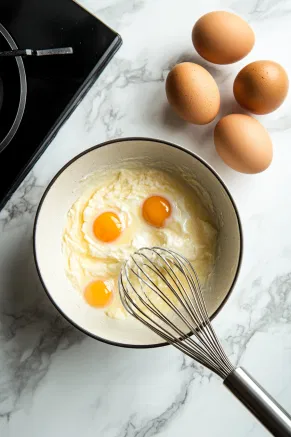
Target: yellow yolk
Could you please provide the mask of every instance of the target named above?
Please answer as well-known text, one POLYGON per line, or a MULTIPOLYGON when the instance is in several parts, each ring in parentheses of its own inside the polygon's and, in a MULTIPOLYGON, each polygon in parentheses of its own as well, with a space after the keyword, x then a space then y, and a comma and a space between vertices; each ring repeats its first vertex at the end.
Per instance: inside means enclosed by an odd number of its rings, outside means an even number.
POLYGON ((95 220, 93 224, 93 233, 97 239, 103 242, 111 242, 117 239, 120 235, 122 231, 122 225, 118 215, 112 212, 104 212, 98 216, 95 220))
POLYGON ((99 308, 103 308, 109 304, 112 297, 112 292, 108 289, 103 281, 99 280, 98 280, 88 284, 84 292, 84 297, 87 303, 91 306, 99 308))
POLYGON ((142 211, 143 218, 151 225, 159 228, 164 226, 165 221, 171 214, 171 206, 168 200, 161 196, 150 196, 143 204, 142 211))

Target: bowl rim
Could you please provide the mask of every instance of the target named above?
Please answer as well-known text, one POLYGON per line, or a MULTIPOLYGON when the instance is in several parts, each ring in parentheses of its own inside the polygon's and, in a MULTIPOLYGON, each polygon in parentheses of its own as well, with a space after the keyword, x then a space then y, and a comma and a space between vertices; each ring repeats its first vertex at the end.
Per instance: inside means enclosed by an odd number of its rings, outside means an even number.
POLYGON ((140 141, 144 141, 160 143, 177 149, 187 154, 201 162, 213 174, 224 189, 230 200, 237 218, 240 241, 240 249, 237 269, 232 283, 225 297, 215 312, 211 315, 210 320, 211 321, 218 315, 231 295, 238 278, 241 267, 243 254, 243 245, 244 247, 242 225, 237 206, 229 190, 223 180, 213 168, 202 158, 195 153, 185 148, 174 143, 156 138, 144 137, 125 137, 106 141, 91 147, 73 157, 64 165, 61 168, 50 181, 41 198, 36 212, 33 229, 33 254, 38 276, 43 287, 50 301, 62 316, 72 325, 81 332, 96 340, 100 341, 107 344, 124 348, 141 349, 147 349, 168 346, 170 343, 164 342, 155 344, 139 345, 118 342, 105 339, 81 327, 73 320, 57 305, 46 286, 41 274, 37 259, 36 240, 36 234, 39 215, 43 203, 52 186, 62 173, 73 163, 83 156, 92 151, 108 145, 120 142, 140 141))

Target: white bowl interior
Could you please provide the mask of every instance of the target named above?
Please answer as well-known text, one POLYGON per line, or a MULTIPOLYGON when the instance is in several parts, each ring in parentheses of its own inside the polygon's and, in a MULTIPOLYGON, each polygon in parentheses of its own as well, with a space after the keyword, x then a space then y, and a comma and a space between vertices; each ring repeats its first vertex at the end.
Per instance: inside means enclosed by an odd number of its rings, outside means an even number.
POLYGON ((68 211, 76 199, 81 195, 83 186, 80 181, 89 174, 107 166, 123 168, 138 165, 166 169, 182 177, 197 190, 196 181, 203 187, 201 196, 210 196, 219 228, 217 256, 215 268, 208 287, 205 293, 206 304, 210 315, 214 314, 224 302, 235 280, 240 263, 241 245, 242 244, 240 226, 236 210, 228 193, 214 172, 199 159, 193 155, 181 149, 162 142, 143 139, 129 139, 111 143, 95 148, 80 156, 63 169, 54 180, 45 194, 36 218, 34 240, 36 261, 41 278, 48 293, 59 310, 72 322, 87 333, 109 342, 134 346, 147 346, 165 343, 162 339, 138 322, 132 319, 124 320, 116 320, 108 318, 104 313, 88 306, 80 294, 72 287, 65 274, 63 255, 61 249, 62 236, 68 211))

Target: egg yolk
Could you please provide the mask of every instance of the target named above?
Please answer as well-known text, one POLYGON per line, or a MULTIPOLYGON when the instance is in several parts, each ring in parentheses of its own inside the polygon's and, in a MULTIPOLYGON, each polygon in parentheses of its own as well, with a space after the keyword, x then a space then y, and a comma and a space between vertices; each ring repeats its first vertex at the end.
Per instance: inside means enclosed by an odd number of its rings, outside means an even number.
POLYGON ((97 239, 103 242, 111 242, 117 239, 120 235, 122 231, 122 225, 118 215, 112 212, 104 212, 98 216, 95 220, 93 224, 93 233, 97 239))
POLYGON ((161 196, 152 196, 147 198, 143 204, 142 211, 143 218, 151 225, 159 228, 164 226, 165 221, 171 214, 171 206, 168 200, 161 196))
POLYGON ((87 303, 91 306, 99 308, 102 308, 108 305, 112 297, 112 292, 108 289, 103 281, 99 280, 98 280, 88 284, 84 292, 84 297, 87 303))

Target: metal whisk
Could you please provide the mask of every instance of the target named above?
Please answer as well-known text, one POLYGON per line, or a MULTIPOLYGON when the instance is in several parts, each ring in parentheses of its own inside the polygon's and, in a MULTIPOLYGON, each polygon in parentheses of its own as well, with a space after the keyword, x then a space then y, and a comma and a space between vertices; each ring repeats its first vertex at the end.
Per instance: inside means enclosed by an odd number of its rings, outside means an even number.
POLYGON ((291 418, 285 410, 242 368, 233 366, 226 355, 209 320, 206 306, 197 274, 192 265, 185 257, 171 250, 155 247, 139 249, 124 265, 119 276, 119 291, 122 302, 125 308, 130 314, 168 342, 221 377, 228 388, 257 418, 274 436, 279 437, 291 436, 291 418))

